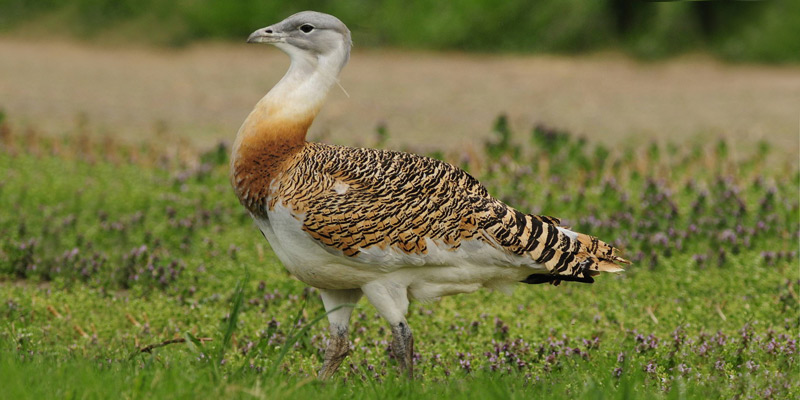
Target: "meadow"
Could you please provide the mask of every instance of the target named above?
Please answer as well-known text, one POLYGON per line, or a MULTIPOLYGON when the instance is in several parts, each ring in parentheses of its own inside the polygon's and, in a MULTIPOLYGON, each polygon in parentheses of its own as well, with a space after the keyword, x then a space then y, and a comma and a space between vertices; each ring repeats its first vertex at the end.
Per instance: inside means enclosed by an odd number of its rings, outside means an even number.
MULTIPOLYGON (((800 209, 797 149, 775 149, 767 142, 732 145, 727 140, 625 144, 612 148, 543 125, 526 133, 511 134, 505 117, 497 118, 492 135, 478 151, 441 151, 428 154, 463 167, 482 181, 495 196, 526 212, 562 217, 565 226, 601 237, 624 249, 632 264, 624 274, 600 276, 594 284, 520 285, 512 295, 486 291, 411 305, 409 319, 417 346, 414 382, 400 377, 390 351, 390 329, 365 300, 358 304, 351 325, 352 353, 334 379, 325 383, 315 379, 328 334, 318 293, 288 275, 234 196, 228 182, 228 148, 223 144, 201 151, 168 140, 129 144, 76 132, 52 138, 13 129, 0 116, 0 387, 7 398, 284 398, 290 396, 309 398, 381 398, 458 396, 464 398, 798 398, 797 361, 800 209)), ((385 131, 377 132, 373 143, 385 144, 385 131)))

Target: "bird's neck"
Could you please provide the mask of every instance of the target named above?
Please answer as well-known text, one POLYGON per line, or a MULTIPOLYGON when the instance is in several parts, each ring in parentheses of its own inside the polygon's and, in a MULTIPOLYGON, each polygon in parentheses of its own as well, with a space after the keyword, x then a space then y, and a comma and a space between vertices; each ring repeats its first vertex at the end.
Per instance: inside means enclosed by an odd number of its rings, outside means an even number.
POLYGON ((244 146, 250 141, 255 141, 259 144, 270 143, 279 144, 300 143, 304 141, 307 130, 319 111, 330 89, 336 82, 338 70, 320 61, 299 58, 293 60, 286 74, 256 105, 239 130, 236 142, 244 146))
POLYGON ((303 148, 307 131, 321 107, 331 87, 337 82, 336 78, 341 68, 324 60, 305 59, 292 57, 291 66, 283 78, 258 102, 241 127, 234 142, 231 161, 231 181, 240 200, 254 215, 265 211, 266 200, 272 180, 286 168, 284 164, 303 148))

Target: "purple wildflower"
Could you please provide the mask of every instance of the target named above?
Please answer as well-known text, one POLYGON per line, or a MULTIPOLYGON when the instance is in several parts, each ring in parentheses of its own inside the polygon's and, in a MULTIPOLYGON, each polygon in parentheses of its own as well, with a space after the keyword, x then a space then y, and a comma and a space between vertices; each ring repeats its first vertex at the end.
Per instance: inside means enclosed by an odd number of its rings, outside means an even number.
POLYGON ((655 373, 658 365, 651 361, 646 365, 643 367, 643 371, 650 374, 654 374, 655 373))

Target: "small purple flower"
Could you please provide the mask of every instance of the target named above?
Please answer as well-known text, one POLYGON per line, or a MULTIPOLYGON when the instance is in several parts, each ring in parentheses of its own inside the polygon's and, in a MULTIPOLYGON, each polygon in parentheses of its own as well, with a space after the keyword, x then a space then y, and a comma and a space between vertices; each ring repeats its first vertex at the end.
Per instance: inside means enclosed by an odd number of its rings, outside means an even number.
POLYGON ((255 343, 252 341, 248 341, 246 345, 242 348, 241 352, 244 356, 245 355, 255 346, 255 343))
POLYGON ((705 356, 707 353, 709 349, 708 345, 704 342, 698 347, 696 353, 701 356, 705 356))
POLYGON ((727 338, 725 334, 721 332, 717 332, 717 334, 711 339, 716 342, 719 347, 724 346, 727 342, 727 338))
POLYGON ((784 351, 786 355, 792 355, 796 353, 796 346, 797 342, 796 339, 791 339, 786 342, 786 346, 784 347, 784 351))
POLYGON ((658 232, 651 236, 650 240, 651 244, 663 247, 667 246, 669 241, 667 235, 661 232, 658 232))
POLYGON ((653 374, 656 372, 657 366, 656 364, 651 361, 646 365, 643 368, 643 369, 646 373, 653 374))
POLYGON ((766 352, 770 354, 774 354, 778 348, 778 344, 775 340, 775 338, 772 338, 765 346, 765 348, 766 352))
POLYGON ((758 370, 760 366, 759 364, 754 362, 750 360, 747 360, 744 365, 750 372, 754 372, 758 370))
POLYGON ((672 333, 673 340, 676 347, 677 348, 681 346, 684 343, 685 339, 685 335, 681 326, 679 326, 675 328, 675 329, 672 333))
POLYGON ((743 326, 740 331, 740 335, 742 340, 742 347, 747 347, 752 339, 752 330, 750 327, 749 323, 744 326, 743 326))
POLYGON ((472 372, 471 371, 471 364, 469 360, 463 360, 463 359, 459 361, 459 363, 462 369, 463 369, 468 373, 472 372))
POLYGON ((736 239, 736 235, 733 230, 727 229, 726 229, 719 233, 719 240, 725 243, 731 244, 735 244, 736 239))

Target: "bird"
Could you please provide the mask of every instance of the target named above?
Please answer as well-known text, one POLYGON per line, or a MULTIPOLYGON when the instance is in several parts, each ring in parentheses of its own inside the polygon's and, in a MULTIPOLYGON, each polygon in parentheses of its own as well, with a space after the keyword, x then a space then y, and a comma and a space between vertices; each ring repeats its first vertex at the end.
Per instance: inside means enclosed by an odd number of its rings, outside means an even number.
POLYGON ((491 196, 485 187, 469 173, 448 163, 431 158, 398 151, 340 146, 306 141, 306 134, 351 54, 351 32, 336 16, 305 10, 274 24, 254 31, 246 42, 271 44, 290 56, 289 70, 254 107, 241 126, 231 147, 230 178, 235 194, 286 269, 299 280, 318 289, 328 320, 330 334, 318 378, 331 379, 350 351, 348 323, 355 305, 364 295, 391 327, 393 354, 402 373, 413 378, 414 339, 406 318, 410 301, 425 301, 485 288, 506 291, 518 283, 536 284, 569 281, 592 283, 599 272, 620 272, 628 261, 621 257, 618 249, 596 238, 561 227, 558 218, 523 213, 491 196))

